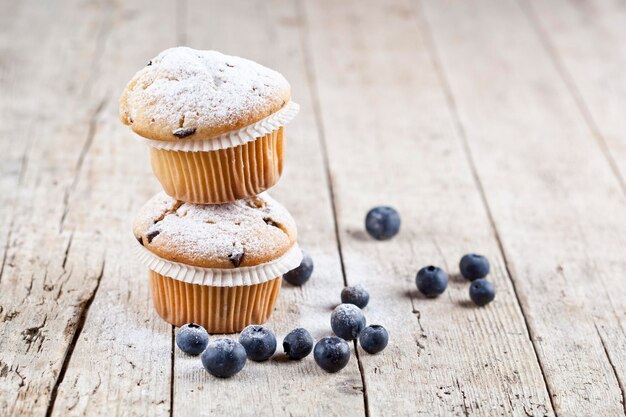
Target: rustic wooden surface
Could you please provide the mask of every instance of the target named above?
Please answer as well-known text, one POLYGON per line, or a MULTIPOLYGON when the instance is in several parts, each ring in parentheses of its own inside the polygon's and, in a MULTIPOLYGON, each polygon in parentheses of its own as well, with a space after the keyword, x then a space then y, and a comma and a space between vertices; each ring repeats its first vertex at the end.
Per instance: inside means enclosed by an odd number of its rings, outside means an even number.
POLYGON ((136 1, 74 0, 48 2, 0 1, 0 286, 0 416, 133 416, 258 415, 325 416, 432 415, 617 416, 626 414, 626 101, 626 3, 619 0, 391 0, 387 1, 221 0, 136 1), (288 129, 286 170, 273 195, 287 206, 299 223, 300 243, 315 257, 315 272, 310 282, 300 289, 285 284, 270 326, 280 338, 297 325, 309 328, 317 339, 329 333, 329 316, 345 283, 366 285, 372 296, 366 312, 369 322, 385 324, 391 335, 390 347, 380 355, 369 355, 357 347, 348 366, 340 374, 324 374, 310 358, 294 364, 277 356, 266 364, 251 363, 233 379, 216 381, 198 363, 173 349, 173 329, 153 312, 145 272, 131 255, 130 223, 135 211, 159 188, 150 171, 147 151, 117 119, 117 98, 130 76, 161 49, 180 44, 245 56, 279 70, 289 79, 302 112, 288 129), (456 275, 459 256, 472 250, 489 255, 498 296, 486 309, 468 303, 467 284, 456 275), (365 212, 378 203, 396 206, 404 219, 401 233, 389 242, 374 242, 362 231, 365 212), (414 272, 427 262, 443 266, 453 274, 447 293, 435 301, 422 298, 415 289, 414 272))

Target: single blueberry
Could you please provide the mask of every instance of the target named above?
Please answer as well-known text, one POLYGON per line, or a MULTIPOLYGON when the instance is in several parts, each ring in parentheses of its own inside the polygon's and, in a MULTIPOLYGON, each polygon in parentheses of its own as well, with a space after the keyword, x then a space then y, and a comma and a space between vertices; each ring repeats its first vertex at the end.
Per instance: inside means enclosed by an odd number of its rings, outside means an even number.
POLYGON ((494 300, 495 296, 495 288, 492 283, 483 278, 474 280, 471 284, 469 291, 470 297, 474 303, 479 306, 483 306, 489 303, 494 300))
POLYGON ((330 336, 322 338, 315 346, 314 351, 314 358, 317 364, 324 370, 330 373, 338 372, 348 364, 350 357, 350 347, 346 341, 337 337, 330 336))
POLYGON ((424 267, 419 270, 416 277, 416 284, 419 291, 427 297, 436 297, 443 293, 446 289, 448 284, 448 274, 440 268, 431 265, 431 266, 424 267))
POLYGON ((366 325, 366 320, 364 315, 360 308, 353 304, 339 304, 334 310, 331 315, 331 328, 336 335, 346 340, 355 340, 366 325))
POLYGON ((374 354, 384 350, 388 343, 388 334, 386 330, 383 326, 377 325, 370 325, 364 329, 361 333, 359 337, 359 342, 362 348, 370 354, 374 354))
POLYGON ((346 287, 342 290, 341 295, 341 299, 342 303, 348 303, 353 304, 360 308, 364 308, 368 304, 369 300, 369 294, 365 288, 360 285, 350 287, 346 287))
POLYGON ((296 268, 284 274, 283 278, 291 284, 296 286, 300 286, 307 282, 311 276, 314 268, 313 261, 310 255, 306 252, 302 251, 303 258, 300 265, 296 268))
POLYGON ((204 351, 207 346, 209 340, 209 336, 206 330, 200 325, 193 323, 189 323, 182 326, 178 331, 175 338, 176 343, 180 350, 191 355, 198 355, 204 351))
POLYGON ((308 356, 313 349, 314 341, 309 332, 303 328, 297 328, 289 333, 283 340, 283 347, 284 351, 289 358, 289 359, 298 360, 308 356))
POLYGON ((476 279, 483 278, 487 276, 490 270, 490 266, 489 262, 487 258, 481 255, 475 254, 465 254, 461 259, 459 265, 460 271, 463 276, 467 279, 472 281, 476 279))
POLYGON ((243 346, 239 343, 231 339, 222 338, 224 339, 218 339, 209 343, 206 349, 202 354, 201 358, 204 368, 211 374, 217 377, 224 378, 230 377, 238 373, 246 365, 246 352, 243 346))
POLYGON ((274 353, 276 349, 277 343, 274 333, 270 330, 260 325, 249 325, 240 333, 239 341, 244 348, 249 359, 256 361, 264 361, 270 358, 274 353))
POLYGON ((392 207, 381 206, 371 209, 367 214, 365 224, 367 232, 374 238, 378 240, 386 240, 391 238, 397 234, 400 228, 401 221, 398 212, 392 207))

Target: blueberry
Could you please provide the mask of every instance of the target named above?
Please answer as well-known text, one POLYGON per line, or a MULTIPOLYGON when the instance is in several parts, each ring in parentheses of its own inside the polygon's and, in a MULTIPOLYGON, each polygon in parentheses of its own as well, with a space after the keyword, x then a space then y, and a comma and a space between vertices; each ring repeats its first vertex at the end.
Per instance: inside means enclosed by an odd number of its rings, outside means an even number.
POLYGON ((311 276, 314 268, 313 261, 311 257, 306 252, 302 251, 303 258, 300 265, 296 268, 284 274, 283 278, 291 284, 296 286, 300 286, 307 282, 311 276))
POLYGON ((240 335, 239 341, 244 348, 249 359, 256 361, 264 361, 270 358, 275 352, 277 344, 275 336, 271 330, 259 325, 250 325, 243 330, 240 335))
POLYGON ((204 368, 211 374, 217 377, 224 378, 230 377, 238 373, 246 365, 246 352, 243 346, 239 343, 231 339, 224 338, 218 339, 209 343, 206 349, 202 354, 201 358, 204 368))
POLYGON ((315 346, 314 353, 314 358, 317 364, 324 370, 330 373, 338 372, 348 364, 350 357, 350 348, 347 342, 340 338, 332 336, 322 338, 315 346))
POLYGON ((289 333, 283 340, 283 348, 289 359, 298 360, 308 356, 313 349, 314 340, 308 331, 303 328, 297 328, 289 333))
POLYGON ((338 336, 346 340, 355 340, 366 325, 366 320, 364 315, 360 308, 352 304, 339 304, 334 310, 331 315, 331 326, 334 333, 338 336))
POLYGON ((479 306, 483 306, 489 303, 494 300, 495 296, 495 288, 492 283, 483 278, 474 280, 471 284, 469 291, 470 297, 474 303, 479 306))
POLYGON ((391 207, 381 206, 371 209, 367 214, 365 224, 367 232, 374 238, 378 240, 386 240, 391 238, 397 234, 400 228, 400 217, 397 211, 391 207))
POLYGON ((190 323, 182 326, 178 331, 175 338, 177 346, 185 353, 192 355, 198 355, 204 351, 208 343, 209 339, 208 332, 201 326, 194 323, 190 323))
POLYGON ((377 325, 370 325, 364 329, 361 333, 359 337, 359 342, 362 348, 370 354, 374 354, 384 350, 388 343, 388 334, 386 330, 383 326, 377 325))
POLYGON ((352 287, 346 287, 342 290, 341 295, 341 299, 342 303, 346 303, 353 304, 360 308, 364 308, 368 304, 369 300, 369 293, 361 285, 357 285, 352 287))
POLYGON ((489 262, 487 258, 481 255, 475 254, 465 254, 461 259, 459 265, 460 271, 463 276, 467 279, 472 281, 476 279, 483 278, 487 276, 490 270, 490 266, 489 262))
POLYGON ((436 297, 443 293, 446 289, 448 284, 448 274, 440 268, 431 265, 423 268, 418 271, 416 278, 416 284, 419 291, 427 297, 436 297))

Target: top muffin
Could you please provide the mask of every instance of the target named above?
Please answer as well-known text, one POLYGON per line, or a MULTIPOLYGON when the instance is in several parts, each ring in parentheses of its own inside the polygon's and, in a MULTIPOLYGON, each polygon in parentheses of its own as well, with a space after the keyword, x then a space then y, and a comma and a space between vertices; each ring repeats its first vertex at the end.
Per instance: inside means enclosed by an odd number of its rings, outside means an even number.
POLYGON ((222 54, 216 51, 203 51, 185 47, 177 47, 163 51, 134 76, 125 89, 119 101, 120 119, 138 134, 149 139, 167 141, 185 139, 208 139, 252 124, 278 111, 290 101, 290 85, 281 74, 250 60, 222 54))
POLYGON ((166 260, 199 267, 228 269, 255 266, 278 259, 295 245, 297 237, 295 221, 284 207, 264 193, 255 197, 238 200, 232 203, 213 205, 199 205, 181 202, 160 191, 141 208, 135 219, 133 229, 135 237, 149 251, 166 260))

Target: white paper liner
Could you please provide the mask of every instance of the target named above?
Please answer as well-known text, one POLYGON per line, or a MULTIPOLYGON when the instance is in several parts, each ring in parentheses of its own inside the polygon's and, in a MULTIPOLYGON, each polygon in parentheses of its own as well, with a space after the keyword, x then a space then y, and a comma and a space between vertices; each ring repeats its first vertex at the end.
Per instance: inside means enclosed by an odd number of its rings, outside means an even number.
POLYGON ((183 282, 194 284, 223 287, 256 285, 274 279, 299 266, 302 260, 302 253, 297 243, 283 255, 279 258, 270 262, 251 267, 242 267, 231 269, 209 268, 198 267, 176 262, 168 261, 156 255, 137 242, 135 249, 136 254, 140 261, 150 269, 155 272, 183 282))
POLYGON ((152 147, 164 150, 194 152, 205 152, 236 147, 251 142, 276 130, 290 122, 299 113, 299 105, 291 100, 282 109, 255 123, 247 126, 241 129, 225 133, 221 135, 207 139, 198 140, 188 139, 183 139, 175 141, 168 141, 152 140, 137 135, 133 135, 136 139, 152 147))

